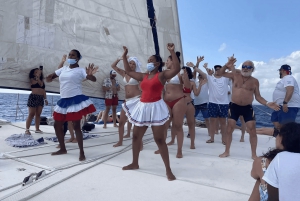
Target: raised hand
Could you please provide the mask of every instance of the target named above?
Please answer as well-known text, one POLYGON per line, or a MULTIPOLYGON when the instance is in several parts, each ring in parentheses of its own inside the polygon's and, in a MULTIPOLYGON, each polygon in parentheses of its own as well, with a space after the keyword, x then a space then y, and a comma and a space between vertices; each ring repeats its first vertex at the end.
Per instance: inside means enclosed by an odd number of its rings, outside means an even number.
POLYGON ((234 68, 234 65, 237 60, 236 59, 235 57, 234 59, 234 54, 230 57, 228 57, 228 62, 224 65, 228 66, 226 67, 230 69, 234 68))
POLYGON ((188 62, 187 61, 186 66, 190 67, 194 67, 195 65, 194 66, 193 62, 188 62))
POLYGON ((127 56, 128 52, 128 48, 125 46, 123 46, 123 50, 124 50, 122 57, 125 56, 127 56))
POLYGON ((170 51, 174 51, 175 49, 175 45, 172 43, 168 43, 167 45, 167 49, 170 51))
POLYGON ((276 111, 279 111, 280 110, 280 106, 277 104, 275 103, 277 102, 268 102, 266 106, 267 106, 272 109, 276 111))
POLYGON ((214 74, 214 70, 212 69, 206 68, 206 70, 208 74, 209 75, 213 75, 214 74))
POLYGON ((197 62, 199 63, 203 61, 204 60, 204 56, 203 56, 198 57, 197 55, 197 62))
POLYGON ((94 68, 94 64, 93 63, 91 64, 90 62, 88 67, 86 67, 86 71, 87 75, 93 75, 93 72, 96 71, 96 73, 98 68, 96 69, 94 68))
POLYGON ((92 75, 93 75, 98 72, 99 66, 95 66, 93 70, 92 71, 92 75))
POLYGON ((64 54, 61 60, 61 62, 64 62, 62 63, 66 62, 67 58, 67 57, 66 53, 65 56, 64 54))
POLYGON ((203 67, 206 69, 208 67, 208 63, 204 63, 203 67))

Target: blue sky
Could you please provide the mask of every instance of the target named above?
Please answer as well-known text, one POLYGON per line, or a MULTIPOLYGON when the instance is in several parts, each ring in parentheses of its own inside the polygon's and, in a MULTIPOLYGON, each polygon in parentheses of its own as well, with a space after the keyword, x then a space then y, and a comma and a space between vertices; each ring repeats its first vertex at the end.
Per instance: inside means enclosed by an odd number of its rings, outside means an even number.
POLYGON ((300 81, 300 0, 290 0, 286 1, 280 0, 183 0, 177 0, 184 60, 185 62, 190 61, 196 62, 196 55, 205 55, 205 61, 211 67, 217 64, 225 64, 228 56, 230 56, 234 53, 237 60, 237 66, 240 66, 243 61, 250 60, 254 61, 256 68, 253 74, 260 81, 260 89, 262 96, 271 101, 273 92, 276 84, 279 80, 277 68, 286 63, 292 66, 293 75, 300 81))
POLYGON ((300 0, 290 0, 286 1, 280 0, 189 0, 177 0, 179 15, 184 56, 186 61, 191 59, 195 60, 196 55, 206 55, 206 61, 212 64, 222 64, 226 61, 226 57, 234 53, 240 62, 248 59, 253 60, 267 60, 288 55, 292 52, 300 49, 300 0), (226 43, 226 48, 222 51, 218 51, 222 43, 226 43))

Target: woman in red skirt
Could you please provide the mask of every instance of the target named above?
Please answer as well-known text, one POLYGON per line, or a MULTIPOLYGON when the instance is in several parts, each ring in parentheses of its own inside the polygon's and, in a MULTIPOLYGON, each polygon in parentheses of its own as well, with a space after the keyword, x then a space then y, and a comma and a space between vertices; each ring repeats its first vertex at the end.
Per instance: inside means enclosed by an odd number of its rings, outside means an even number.
POLYGON ((64 140, 63 126, 64 122, 68 121, 72 121, 79 147, 80 151, 79 160, 81 161, 85 160, 85 157, 83 147, 83 139, 81 130, 80 126, 80 122, 83 116, 96 111, 95 107, 88 97, 82 94, 82 81, 86 79, 95 82, 97 78, 93 75, 97 69, 93 64, 89 64, 89 67, 85 69, 80 67, 79 67, 78 63, 81 58, 81 53, 77 50, 73 50, 69 52, 68 60, 69 66, 65 66, 55 71, 55 73, 48 75, 46 79, 47 82, 51 82, 55 78, 59 77, 60 87, 60 91, 61 99, 57 103, 54 109, 53 117, 55 121, 54 126, 55 130, 60 146, 60 150, 51 154, 52 155, 59 155, 67 153, 64 140))

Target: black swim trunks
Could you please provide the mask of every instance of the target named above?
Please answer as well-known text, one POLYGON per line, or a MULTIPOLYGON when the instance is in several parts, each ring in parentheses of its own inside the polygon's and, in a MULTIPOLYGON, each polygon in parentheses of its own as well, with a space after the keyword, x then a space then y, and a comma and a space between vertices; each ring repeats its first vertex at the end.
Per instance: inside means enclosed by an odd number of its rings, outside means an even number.
POLYGON ((228 118, 233 119, 236 121, 238 120, 239 116, 243 116, 245 122, 251 121, 255 121, 255 114, 252 105, 241 106, 231 102, 229 105, 228 118))

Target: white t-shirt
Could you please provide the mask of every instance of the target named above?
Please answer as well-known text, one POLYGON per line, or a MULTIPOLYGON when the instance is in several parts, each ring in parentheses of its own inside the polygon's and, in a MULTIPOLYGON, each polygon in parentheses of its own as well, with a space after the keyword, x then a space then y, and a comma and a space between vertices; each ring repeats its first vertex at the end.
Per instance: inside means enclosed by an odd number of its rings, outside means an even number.
POLYGON ((272 186, 279 189, 279 201, 300 201, 300 189, 299 191, 300 183, 300 154, 296 153, 286 152, 287 151, 277 154, 276 156, 272 161, 268 167, 262 179, 272 186))
POLYGON ((224 77, 218 78, 214 77, 214 75, 210 76, 211 75, 207 75, 208 84, 209 94, 209 102, 217 104, 229 104, 228 93, 229 78, 224 77))
POLYGON ((293 76, 291 75, 286 75, 278 82, 273 93, 273 102, 275 102, 279 105, 283 105, 283 103, 286 93, 286 87, 289 86, 294 86, 294 91, 292 97, 288 103, 288 107, 295 107, 300 108, 300 100, 299 87, 297 82, 293 76))
MULTIPOLYGON (((209 99, 208 90, 208 84, 206 83, 203 85, 202 85, 200 93, 198 96, 195 96, 194 103, 194 105, 198 105, 206 103, 208 103, 209 99)), ((198 81, 195 83, 197 88, 199 87, 199 81, 198 81)))
POLYGON ((82 81, 87 78, 85 77, 87 76, 86 71, 85 69, 80 67, 72 68, 72 70, 69 66, 65 66, 55 71, 55 73, 58 77, 59 75, 60 87, 60 92, 61 98, 66 98, 73 97, 77 95, 82 95, 82 81))
MULTIPOLYGON (((194 101, 195 97, 194 92, 192 90, 190 96, 194 101)), ((190 79, 190 82, 195 82, 195 79, 190 79)))

